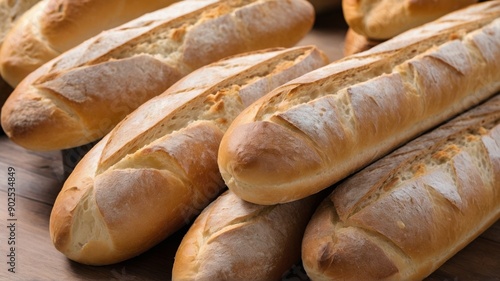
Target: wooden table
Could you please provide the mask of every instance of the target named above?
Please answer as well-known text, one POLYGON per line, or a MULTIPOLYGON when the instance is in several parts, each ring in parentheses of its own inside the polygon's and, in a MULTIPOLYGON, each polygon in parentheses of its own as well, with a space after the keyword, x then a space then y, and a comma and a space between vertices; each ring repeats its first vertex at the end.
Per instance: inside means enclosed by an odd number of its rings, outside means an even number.
MULTIPOLYGON (((61 152, 34 153, 21 148, 10 141, 5 135, 0 135, 0 144, 0 280, 169 280, 175 252, 185 230, 183 229, 149 251, 133 259, 117 264, 99 267, 86 266, 70 261, 53 247, 48 230, 49 218, 52 205, 64 181, 64 175, 61 152), (15 210, 14 217, 9 217, 7 195, 9 167, 15 169, 15 210), (9 273, 10 248, 9 241, 15 241, 15 273, 9 273), (8 226, 15 222, 15 229, 11 232, 8 226), (13 238, 8 240, 12 233, 13 238)), ((500 222, 499 221, 425 280, 429 281, 446 280, 452 281, 471 280, 500 280, 500 222)), ((343 38, 347 26, 337 11, 317 18, 317 23, 314 29, 300 44, 315 44, 327 53, 331 60, 342 58, 343 38)))

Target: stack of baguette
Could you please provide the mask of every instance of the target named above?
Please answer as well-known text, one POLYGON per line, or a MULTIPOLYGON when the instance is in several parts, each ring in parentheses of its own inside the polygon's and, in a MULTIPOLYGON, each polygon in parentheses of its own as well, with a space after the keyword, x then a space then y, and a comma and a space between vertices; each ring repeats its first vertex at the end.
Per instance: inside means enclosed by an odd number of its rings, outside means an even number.
POLYGON ((314 8, 305 0, 189 0, 175 3, 167 7, 145 15, 118 27, 103 32, 48 62, 26 77, 15 89, 3 107, 1 119, 2 126, 11 140, 24 147, 33 150, 58 150, 80 146, 100 139, 128 114, 150 98, 160 94, 182 77, 200 67, 228 56, 248 51, 274 47, 292 47, 311 29, 314 19, 314 8))
POLYGON ((225 188, 217 166, 217 153, 220 141, 229 124, 245 107, 277 86, 326 64, 326 56, 314 47, 297 47, 287 49, 267 50, 231 57, 199 69, 184 78, 159 96, 146 102, 121 122, 83 157, 65 183, 55 202, 50 219, 50 232, 54 245, 69 258, 81 263, 97 265, 115 263, 135 256, 150 248, 189 222, 225 188))
POLYGON ((406 0, 342 0, 342 7, 345 20, 349 27, 345 37, 344 52, 346 56, 366 50, 405 31, 436 19, 446 14, 477 2, 479 0, 422 0, 418 1, 406 0))
MULTIPOLYGON (((57 198, 50 217, 50 235, 55 247, 70 259, 88 265, 113 264, 140 255, 185 225, 192 224, 178 248, 172 272, 172 280, 277 280, 301 258, 308 276, 313 280, 416 280, 423 279, 500 218, 500 0, 495 0, 469 6, 395 36, 363 52, 329 63, 324 53, 313 46, 293 46, 311 29, 315 10, 307 0, 185 0, 99 34, 38 68, 20 83, 2 111, 2 124, 11 140, 30 149, 48 150, 69 148, 101 139, 85 156, 66 181, 57 198)), ((439 15, 427 12, 424 3, 412 1, 405 9, 425 22, 439 15)), ((438 5, 440 14, 466 5, 466 1, 438 5)), ((344 1, 348 4, 378 6, 360 1, 344 1)), ((391 11, 399 11, 395 1, 391 11)))
POLYGON ((224 136, 219 149, 218 162, 229 191, 206 208, 187 232, 177 252, 173 270, 173 280, 279 280, 277 271, 290 264, 290 258, 301 253, 288 243, 302 235, 302 260, 308 276, 313 280, 422 280, 500 218, 500 97, 495 95, 500 89, 500 1, 494 1, 457 12, 392 39, 370 51, 332 63, 279 87, 244 110, 232 124, 224 136), (335 191, 324 200, 311 219, 304 233, 303 220, 316 205, 316 192, 331 185, 335 191), (402 144, 414 138, 411 142, 351 177, 349 175, 402 144), (467 112, 439 128, 434 127, 461 112, 467 112), (430 133, 418 138, 419 134, 431 129, 430 133), (348 178, 338 186, 334 183, 348 178))
POLYGON ((2 19, 0 22, 0 47, 3 41, 7 34, 12 28, 15 23, 19 18, 23 14, 28 10, 40 0, 21 0, 17 1, 1 0, 0 3, 0 19, 2 19))

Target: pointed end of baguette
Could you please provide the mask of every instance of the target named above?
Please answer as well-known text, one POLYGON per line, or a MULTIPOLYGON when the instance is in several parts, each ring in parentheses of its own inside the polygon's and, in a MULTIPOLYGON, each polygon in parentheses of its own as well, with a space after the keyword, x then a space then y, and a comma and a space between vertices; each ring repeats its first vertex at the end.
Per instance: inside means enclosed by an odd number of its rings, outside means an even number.
POLYGON ((53 100, 45 95, 39 90, 33 87, 18 86, 14 91, 3 106, 1 114, 1 121, 2 127, 9 138, 17 144, 29 150, 46 151, 75 147, 92 142, 92 139, 85 135, 86 131, 82 124, 78 122, 79 118, 72 115, 53 102, 53 100), (81 140, 68 146, 67 139, 81 140))
POLYGON ((321 163, 321 158, 314 149, 310 147, 304 139, 283 127, 271 122, 263 121, 238 125, 231 128, 223 138, 220 146, 218 159, 219 168, 227 186, 236 194, 243 199, 256 204, 268 205, 293 201, 304 198, 318 191, 310 188, 309 179, 307 175, 316 170, 321 163))
POLYGON ((332 235, 326 235, 322 237, 309 236, 307 233, 312 231, 313 226, 308 226, 303 242, 302 249, 302 256, 304 268, 308 275, 314 280, 388 280, 399 273, 399 269, 382 247, 373 241, 362 232, 358 231, 356 227, 350 227, 339 229, 332 235))

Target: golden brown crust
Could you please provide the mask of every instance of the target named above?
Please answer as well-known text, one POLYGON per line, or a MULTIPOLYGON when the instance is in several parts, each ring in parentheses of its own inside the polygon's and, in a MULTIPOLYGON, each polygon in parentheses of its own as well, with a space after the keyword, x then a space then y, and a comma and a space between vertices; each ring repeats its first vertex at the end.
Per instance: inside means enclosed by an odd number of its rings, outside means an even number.
POLYGON ((44 65, 45 71, 38 71, 28 76, 14 92, 4 108, 2 115, 2 125, 10 138, 20 145, 33 150, 50 150, 70 148, 88 143, 100 138, 108 132, 122 119, 139 105, 162 92, 183 76, 206 64, 241 52, 279 46, 291 46, 303 37, 312 26, 314 16, 312 7, 304 0, 266 0, 228 1, 207 0, 203 1, 183 1, 149 14, 116 28, 102 33, 44 65), (39 111, 25 112, 26 104, 38 107, 39 111), (47 124, 58 124, 57 129, 47 124), (243 33, 246 39, 240 41, 243 33))
POLYGON ((405 31, 436 19, 441 16, 472 4, 478 2, 477 0, 459 0, 455 1, 441 0, 348 0, 344 0, 342 4, 345 19, 349 26, 357 33, 371 39, 385 40, 393 37, 405 31))
MULTIPOLYGON (((0 50, 3 44, 4 39, 10 31, 21 16, 40 0, 19 0, 15 1, 7 0, 0 0, 0 50)), ((6 82, 4 78, 0 75, 0 107, 3 105, 10 94, 13 90, 11 86, 6 82)), ((3 133, 3 128, 0 132, 3 133)))
POLYGON ((307 46, 288 49, 268 49, 232 57, 199 69, 178 82, 161 95, 150 100, 130 114, 86 154, 65 183, 54 205, 50 221, 50 233, 56 248, 73 260, 88 264, 108 264, 130 258, 146 250, 188 222, 225 188, 218 170, 216 158, 220 141, 228 125, 246 105, 279 85, 327 63, 326 56, 314 47, 307 46))
POLYGON ((40 13, 39 7, 44 5, 46 1, 40 1, 31 9, 26 12, 17 22, 13 29, 6 38, 0 52, 0 72, 2 76, 14 89, 22 80, 22 79, 46 62, 60 54, 51 47, 45 43, 43 38, 39 36, 35 26, 32 23, 32 18, 38 18, 40 13), (39 46, 34 49, 33 46, 39 46))
POLYGON ((311 197, 287 204, 271 206, 255 205, 242 200, 228 190, 202 211, 184 237, 176 253, 172 274, 172 279, 177 281, 186 280, 229 280, 277 280, 300 259, 300 247, 304 230, 317 203, 319 198, 311 197))
POLYGON ((27 12, 23 14, 12 28, 12 32, 5 38, 5 46, 0 54, 0 71, 10 85, 14 87, 18 85, 22 79, 46 62, 106 29, 112 28, 129 21, 144 14, 165 7, 177 1, 175 0, 155 0, 151 1, 131 0, 112 0, 108 1, 92 0, 46 0, 40 2, 27 12))
POLYGON ((282 86, 249 107, 235 120, 223 138, 218 159, 221 172, 228 187, 245 200, 259 204, 274 204, 296 200, 317 192, 340 180, 412 138, 489 97, 499 90, 500 26, 500 1, 488 1, 469 9, 449 15, 441 20, 410 31, 364 52, 348 57, 305 75, 282 86))
POLYGON ((306 272, 315 280, 423 280, 447 260, 500 218, 500 194, 499 190, 500 160, 500 95, 492 99, 432 131, 414 140, 338 185, 332 193, 320 206, 307 227, 303 242, 303 259, 306 272), (391 266, 391 270, 371 270, 371 266, 386 269, 391 266), (353 264, 361 265, 363 270, 356 269, 353 264), (322 254, 327 247, 328 254, 322 254), (360 244, 360 236, 364 242, 360 244))

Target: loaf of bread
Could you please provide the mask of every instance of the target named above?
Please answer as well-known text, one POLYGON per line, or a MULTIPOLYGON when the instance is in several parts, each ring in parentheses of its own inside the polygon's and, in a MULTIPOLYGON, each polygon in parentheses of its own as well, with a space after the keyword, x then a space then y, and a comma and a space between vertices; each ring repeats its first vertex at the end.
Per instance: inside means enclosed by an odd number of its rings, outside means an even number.
POLYGON ((290 203, 268 206, 252 204, 241 199, 230 191, 227 191, 202 211, 183 238, 175 256, 172 274, 172 281, 210 281, 214 280, 223 281, 243 280, 266 281, 278 280, 300 260, 301 252, 301 243, 306 226, 318 203, 318 196, 313 196, 290 203))
POLYGON ((0 0, 0 48, 3 41, 8 32, 12 29, 14 24, 19 18, 23 14, 28 10, 40 0, 19 0, 15 1, 9 0, 0 0))
POLYGON ((233 57, 201 68, 187 76, 160 95, 150 100, 131 113, 85 155, 68 178, 54 204, 50 219, 50 234, 55 247, 69 258, 80 263, 99 265, 117 262, 130 258, 148 249, 187 223, 214 199, 225 187, 219 173, 216 158, 220 141, 229 124, 243 108, 279 85, 326 64, 326 56, 314 47, 307 46, 288 49, 268 50, 233 57))
POLYGON ((365 36, 359 34, 355 32, 352 28, 348 28, 345 37, 344 44, 344 48, 343 52, 344 56, 348 56, 365 51, 383 42, 383 40, 378 40, 370 39, 365 36))
POLYGON ((17 86, 27 75, 48 61, 104 30, 118 26, 144 14, 167 6, 178 1, 174 0, 152 0, 148 1, 138 0, 84 0, 43 0, 21 16, 5 39, 5 43, 0 53, 0 72, 6 81, 13 87, 17 86))
MULTIPOLYGON (((19 0, 15 1, 9 0, 0 0, 0 49, 6 35, 12 28, 14 24, 24 12, 25 12, 34 5, 41 0, 19 0)), ((11 86, 0 76, 0 107, 3 105, 10 94, 13 90, 11 86)), ((4 130, 0 130, 1 134, 4 130)))
POLYGON ((488 1, 448 15, 433 23, 416 28, 357 55, 350 56, 307 74, 276 89, 246 109, 238 117, 228 129, 221 143, 218 159, 220 171, 229 188, 243 199, 256 204, 274 204, 292 201, 309 196, 337 182, 425 131, 490 97, 500 90, 500 1, 488 1))
POLYGON ((500 94, 489 101, 404 146, 351 177, 335 188, 333 192, 321 205, 311 219, 304 236, 302 254, 304 268, 312 280, 422 280, 500 218, 500 94))
POLYGON ((344 17, 347 23, 355 32, 368 38, 380 40, 389 39, 405 31, 436 19, 448 13, 478 2, 478 0, 421 0, 417 1, 413 0, 342 0, 342 6, 344 17))
POLYGON ((32 150, 56 150, 80 146, 101 138, 129 113, 146 101, 162 92, 185 75, 202 66, 231 55, 271 47, 286 47, 295 45, 311 28, 314 20, 314 11, 310 3, 304 0, 189 0, 175 3, 164 9, 151 13, 94 37, 47 63, 28 76, 13 92, 2 110, 2 126, 13 142, 32 150))

